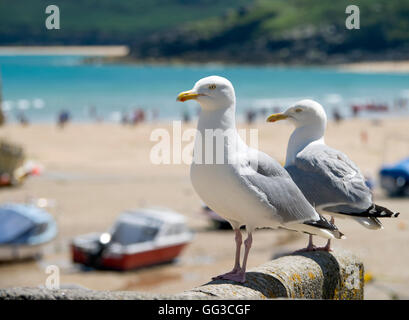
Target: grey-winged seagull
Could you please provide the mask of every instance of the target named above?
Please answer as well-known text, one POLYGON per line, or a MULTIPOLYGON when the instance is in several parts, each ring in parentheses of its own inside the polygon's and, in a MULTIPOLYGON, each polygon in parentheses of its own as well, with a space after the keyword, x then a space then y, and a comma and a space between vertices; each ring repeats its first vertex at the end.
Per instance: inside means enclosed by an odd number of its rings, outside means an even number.
POLYGON ((255 229, 260 227, 283 228, 320 236, 328 239, 335 238, 343 238, 343 234, 332 224, 319 215, 303 195, 284 168, 276 161, 264 153, 249 147, 240 137, 236 129, 235 118, 235 109, 236 101, 234 88, 228 79, 217 76, 211 76, 199 80, 190 91, 181 92, 176 99, 183 102, 187 100, 194 99, 202 106, 195 140, 193 160, 190 169, 190 177, 194 189, 206 204, 230 223, 235 232, 236 252, 233 270, 212 279, 226 279, 244 283, 247 260, 252 243, 252 234, 255 229), (242 243, 242 236, 239 228, 245 224, 248 236, 244 243, 245 249, 243 262, 240 267, 240 251, 242 243))
MULTIPOLYGON (((355 220, 365 227, 371 229, 379 229, 384 228, 378 218, 397 217, 400 213, 395 213, 384 207, 374 204, 372 198, 372 193, 365 183, 365 179, 358 167, 343 153, 326 145, 324 137, 327 122, 327 118, 324 108, 317 102, 306 98, 296 103, 284 112, 272 115, 267 118, 268 123, 286 119, 291 121, 295 125, 295 129, 290 138, 288 144, 285 167, 290 174, 292 178, 308 200, 320 214, 328 214, 332 216, 331 222, 334 222, 334 217, 351 218, 355 220)), ((312 236, 310 236, 309 249, 313 249, 312 236)), ((324 249, 330 250, 330 239, 324 249)))

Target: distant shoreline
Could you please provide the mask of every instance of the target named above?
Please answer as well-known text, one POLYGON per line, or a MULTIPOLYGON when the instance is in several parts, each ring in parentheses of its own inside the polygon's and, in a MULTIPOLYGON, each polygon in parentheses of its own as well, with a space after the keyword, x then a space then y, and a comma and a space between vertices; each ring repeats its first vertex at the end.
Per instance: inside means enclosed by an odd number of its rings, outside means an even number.
POLYGON ((343 71, 359 72, 378 73, 409 73, 409 59, 404 61, 391 61, 365 62, 349 63, 336 66, 343 71))
POLYGON ((92 56, 120 57, 123 57, 129 54, 129 48, 126 46, 96 46, 93 45, 89 46, 0 46, 0 56, 9 55, 69 55, 92 56))
MULTIPOLYGON (((138 64, 177 65, 232 65, 222 61, 207 62, 203 61, 195 62, 164 58, 160 59, 137 59, 129 56, 130 50, 128 46, 122 45, 91 45, 89 46, 0 46, 0 56, 5 56, 14 55, 19 56, 40 55, 68 55, 89 56, 85 59, 85 63, 94 63, 94 57, 98 57, 98 63, 107 63, 138 64)), ((253 66, 290 67, 295 67, 299 66, 310 67, 333 68, 342 71, 352 72, 379 73, 409 73, 409 60, 397 61, 387 61, 367 61, 336 64, 317 65, 305 64, 256 64, 253 66)), ((236 64, 239 66, 251 66, 254 64, 236 64)))
POLYGON ((180 59, 169 59, 165 58, 159 59, 139 59, 128 56, 123 56, 121 57, 108 57, 100 59, 89 58, 85 60, 85 63, 92 63, 96 61, 108 64, 114 63, 127 64, 141 64, 164 65, 176 65, 199 66, 207 66, 211 65, 220 66, 237 66, 242 67, 246 66, 263 67, 292 68, 298 67, 313 68, 325 68, 334 69, 342 71, 361 73, 409 73, 409 60, 397 61, 388 60, 382 61, 366 61, 335 64, 300 64, 270 63, 250 64, 230 63, 222 61, 199 61, 195 62, 189 61, 184 61, 180 59))

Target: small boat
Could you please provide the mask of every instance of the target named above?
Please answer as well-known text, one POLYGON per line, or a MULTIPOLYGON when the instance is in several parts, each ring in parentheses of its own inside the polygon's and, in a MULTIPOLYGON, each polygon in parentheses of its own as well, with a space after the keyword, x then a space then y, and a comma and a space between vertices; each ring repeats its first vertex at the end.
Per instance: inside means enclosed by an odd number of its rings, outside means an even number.
POLYGON ((148 208, 142 209, 132 210, 121 213, 111 229, 105 233, 93 233, 79 236, 73 239, 71 246, 72 256, 73 261, 91 267, 103 269, 126 270, 169 262, 175 259, 192 239, 194 234, 187 228, 184 216, 168 209, 148 208))
POLYGON ((0 206, 0 261, 10 261, 37 257, 42 254, 45 245, 49 244, 57 236, 57 225, 51 214, 35 206, 31 205, 17 204, 5 204, 0 206))
POLYGON ((383 166, 379 172, 380 176, 380 183, 382 188, 388 192, 390 196, 409 196, 409 158, 407 158, 393 165, 383 166))

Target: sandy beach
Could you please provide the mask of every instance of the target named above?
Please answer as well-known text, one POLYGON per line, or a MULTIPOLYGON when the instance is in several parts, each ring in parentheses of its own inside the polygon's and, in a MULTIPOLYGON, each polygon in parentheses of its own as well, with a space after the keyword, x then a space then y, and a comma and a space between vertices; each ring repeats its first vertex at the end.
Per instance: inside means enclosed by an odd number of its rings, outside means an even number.
POLYGON ((87 55, 92 56, 115 57, 121 57, 125 56, 129 54, 129 47, 122 45, 108 45, 104 46, 92 45, 87 46, 0 46, 0 55, 11 55, 15 56, 22 55, 56 55, 54 56, 63 55, 87 55))
MULTIPOLYGON (((0 264, 0 287, 44 285, 47 275, 45 271, 46 266, 52 264, 61 267, 61 285, 76 284, 92 289, 125 290, 134 290, 159 293, 177 293, 205 283, 213 276, 231 269, 234 252, 234 240, 232 231, 215 231, 205 216, 200 213, 201 202, 191 186, 189 178, 189 168, 188 164, 153 165, 149 157, 151 149, 156 142, 150 140, 151 131, 161 127, 172 133, 171 123, 145 124, 133 127, 102 123, 98 124, 70 124, 62 130, 51 124, 36 124, 25 127, 13 124, 0 128, 0 137, 24 146, 29 158, 44 165, 44 173, 38 177, 31 177, 19 188, 3 188, 0 193, 0 202, 15 201, 23 202, 30 198, 47 198, 57 200, 58 207, 50 210, 56 217, 60 230, 58 238, 42 260, 0 264), (122 210, 144 206, 156 206, 167 207, 187 216, 189 226, 195 233, 195 238, 182 254, 176 263, 123 273, 106 271, 82 271, 70 262, 69 242, 74 236, 90 232, 106 230, 122 210)), ((356 222, 345 220, 336 221, 337 225, 348 236, 346 240, 335 241, 334 247, 352 251, 364 261, 366 272, 373 276, 374 281, 366 285, 365 298, 373 299, 409 298, 409 198, 387 198, 377 184, 375 192, 376 202, 402 213, 398 219, 384 221, 385 230, 371 231, 363 228, 356 222)), ((377 121, 354 119, 335 124, 330 122, 326 136, 326 143, 343 151, 358 164, 364 173, 376 178, 379 167, 385 162, 394 162, 408 155, 409 145, 409 119, 392 119, 377 121), (366 143, 360 138, 365 131, 368 138, 366 143)), ((276 255, 298 249, 306 245, 308 236, 286 231, 259 230, 255 234, 249 261, 249 268, 262 264, 276 255)), ((259 148, 283 163, 288 139, 293 127, 286 123, 268 124, 260 122, 250 127, 258 128, 259 148)), ((325 240, 317 239, 317 244, 323 244, 325 240)), ((183 129, 195 127, 194 122, 183 129)), ((240 128, 250 128, 244 124, 240 128)))
POLYGON ((371 73, 409 73, 409 61, 405 60, 403 61, 385 61, 369 62, 365 62, 349 63, 338 66, 341 70, 351 72, 355 72, 362 73, 360 72, 371 73))

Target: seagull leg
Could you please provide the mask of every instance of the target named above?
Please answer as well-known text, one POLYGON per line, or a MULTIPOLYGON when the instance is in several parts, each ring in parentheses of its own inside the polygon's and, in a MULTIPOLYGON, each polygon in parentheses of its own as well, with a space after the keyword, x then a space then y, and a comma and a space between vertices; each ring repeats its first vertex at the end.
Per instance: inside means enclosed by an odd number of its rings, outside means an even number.
POLYGON ((309 241, 307 247, 296 251, 293 253, 308 252, 309 252, 317 250, 316 246, 313 245, 313 235, 310 234, 309 237, 309 241))
POLYGON ((232 273, 235 273, 240 270, 240 256, 242 241, 242 235, 240 229, 236 229, 235 232, 236 251, 235 256, 235 262, 234 267, 232 271, 232 273))
MULTIPOLYGON (((319 248, 318 250, 330 252, 334 250, 331 249, 331 239, 328 239, 327 244, 323 247, 319 248)), ((334 221, 334 217, 331 216, 330 223, 333 224, 334 224, 335 220, 334 221)))
POLYGON ((245 250, 243 262, 242 268, 241 273, 242 271, 243 281, 240 282, 245 282, 245 275, 247 260, 250 249, 252 245, 252 234, 253 233, 249 232, 248 236, 244 243, 245 245, 245 250))
POLYGON ((310 234, 309 236, 309 240, 308 245, 306 249, 308 251, 312 251, 316 250, 316 248, 313 244, 313 235, 310 234))
POLYGON ((213 280, 220 279, 225 279, 224 277, 231 274, 234 274, 241 270, 240 263, 240 254, 242 242, 242 235, 240 230, 239 228, 234 230, 235 232, 235 240, 236 246, 235 261, 234 268, 229 272, 212 278, 213 280))
POLYGON ((331 249, 331 239, 328 239, 327 244, 323 247, 318 250, 326 251, 330 252, 334 250, 331 249))
POLYGON ((245 251, 243 260, 243 264, 241 268, 239 266, 239 269, 234 273, 230 273, 223 275, 219 278, 218 279, 230 280, 241 283, 244 283, 246 279, 245 273, 248 255, 252 244, 252 235, 250 231, 249 234, 247 238, 244 242, 245 247, 245 251))

